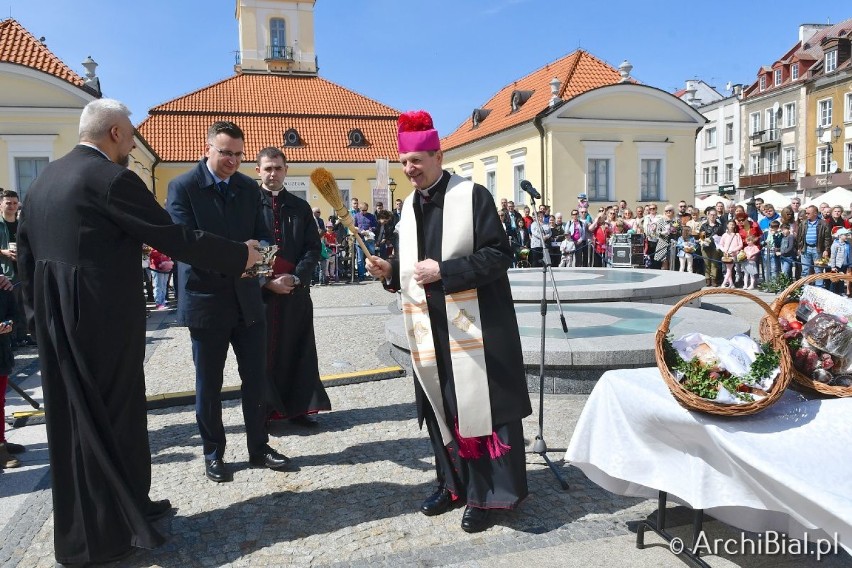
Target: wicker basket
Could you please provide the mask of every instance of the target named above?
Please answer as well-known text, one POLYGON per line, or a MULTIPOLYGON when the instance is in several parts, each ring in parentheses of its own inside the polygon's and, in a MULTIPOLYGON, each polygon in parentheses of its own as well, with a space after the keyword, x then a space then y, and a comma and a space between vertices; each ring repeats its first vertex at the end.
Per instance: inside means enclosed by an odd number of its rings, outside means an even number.
MULTIPOLYGON (((790 296, 798 289, 819 280, 840 281, 852 281, 852 274, 826 272, 808 275, 794 282, 778 295, 772 304, 773 314, 771 321, 777 322, 781 308, 789 301, 790 296)), ((796 384, 815 392, 835 397, 852 397, 852 387, 831 386, 814 380, 798 371, 795 366, 791 365, 792 377, 796 384)), ((769 321, 769 316, 764 316, 761 320, 759 331, 762 339, 766 341, 771 335, 769 321)))
POLYGON ((792 366, 789 350, 782 336, 782 332, 771 307, 755 295, 736 289, 723 289, 716 288, 703 290, 687 295, 672 307, 666 315, 656 333, 655 354, 658 368, 669 389, 677 401, 686 409, 724 416, 736 416, 754 414, 768 407, 779 399, 790 382, 792 366), (664 354, 664 342, 670 330, 672 316, 682 307, 697 298, 710 294, 742 296, 755 302, 769 314, 766 318, 768 327, 771 331, 771 338, 763 341, 769 341, 780 356, 780 373, 767 396, 760 400, 743 404, 725 404, 706 399, 683 388, 666 364, 664 354))

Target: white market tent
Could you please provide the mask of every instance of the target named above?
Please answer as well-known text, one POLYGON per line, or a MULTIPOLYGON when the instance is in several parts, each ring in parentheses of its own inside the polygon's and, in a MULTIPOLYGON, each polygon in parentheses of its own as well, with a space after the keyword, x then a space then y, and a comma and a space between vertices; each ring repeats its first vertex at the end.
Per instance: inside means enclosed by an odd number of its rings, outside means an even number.
MULTIPOLYGON (((763 199, 763 202, 773 205, 776 211, 779 211, 790 204, 791 198, 784 195, 774 190, 771 189, 754 195, 754 198, 759 198, 763 199)), ((746 205, 746 201, 742 201, 737 204, 745 206, 746 205)))
POLYGON ((807 206, 812 204, 817 206, 821 203, 825 202, 832 206, 838 205, 842 206, 845 210, 849 210, 852 203, 852 191, 838 186, 823 194, 811 196, 802 205, 807 206))
POLYGON ((715 206, 716 202, 722 201, 726 203, 729 201, 726 197, 722 197, 716 194, 712 194, 702 198, 697 198, 694 205, 701 211, 703 216, 703 211, 710 206, 715 206))

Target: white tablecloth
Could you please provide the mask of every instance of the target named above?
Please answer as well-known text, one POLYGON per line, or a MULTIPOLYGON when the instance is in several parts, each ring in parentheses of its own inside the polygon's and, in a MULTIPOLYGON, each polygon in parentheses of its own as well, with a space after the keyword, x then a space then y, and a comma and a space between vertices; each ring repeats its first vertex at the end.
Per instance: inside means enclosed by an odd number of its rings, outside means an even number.
POLYGON ((741 417, 723 417, 687 411, 676 402, 655 367, 642 369, 609 371, 600 378, 584 408, 569 445, 565 459, 583 471, 589 479, 607 490, 621 495, 655 498, 660 490, 695 509, 702 509, 721 521, 744 530, 759 532, 771 530, 786 533, 795 538, 836 538, 848 552, 852 546, 852 399, 807 400, 796 391, 787 391, 778 402, 758 414, 741 417))

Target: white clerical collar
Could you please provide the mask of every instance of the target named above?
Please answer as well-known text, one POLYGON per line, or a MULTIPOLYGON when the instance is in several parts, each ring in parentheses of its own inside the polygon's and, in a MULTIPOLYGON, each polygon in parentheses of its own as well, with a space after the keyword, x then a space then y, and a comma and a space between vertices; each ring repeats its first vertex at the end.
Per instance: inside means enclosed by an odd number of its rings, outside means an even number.
POLYGON ((421 196, 426 198, 430 198, 430 191, 437 186, 439 182, 443 179, 443 171, 440 177, 432 184, 428 187, 424 189, 418 189, 418 191, 421 195, 421 196))
POLYGON ((262 186, 265 191, 269 192, 272 196, 277 198, 278 195, 284 191, 284 187, 282 185, 282 188, 276 191, 271 190, 264 186, 262 186))

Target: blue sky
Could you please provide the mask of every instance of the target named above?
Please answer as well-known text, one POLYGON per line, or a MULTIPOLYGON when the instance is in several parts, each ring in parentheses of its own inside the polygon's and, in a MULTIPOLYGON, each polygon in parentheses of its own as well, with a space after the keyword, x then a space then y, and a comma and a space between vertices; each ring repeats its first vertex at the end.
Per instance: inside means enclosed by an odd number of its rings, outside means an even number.
MULTIPOLYGON (((681 0, 586 2, 574 0, 435 0, 420 3, 401 0, 317 0, 315 11, 316 42, 321 76, 400 110, 423 108, 431 112, 441 135, 447 135, 504 85, 580 47, 616 67, 625 58, 634 65, 633 76, 646 84, 674 92, 689 78, 700 78, 721 89, 729 82, 751 83, 760 65, 771 64, 797 41, 799 23, 835 23, 852 17, 852 8, 842 9, 839 3, 808 3, 797 0, 719 0, 701 7, 681 0)), ((98 72, 104 94, 124 101, 133 111, 133 123, 141 122, 150 107, 231 76, 238 43, 235 0, 145 0, 138 2, 95 0, 0 0, 0 17, 13 16, 37 37, 44 36, 49 48, 81 75, 80 63, 90 54, 99 64, 98 72)))

